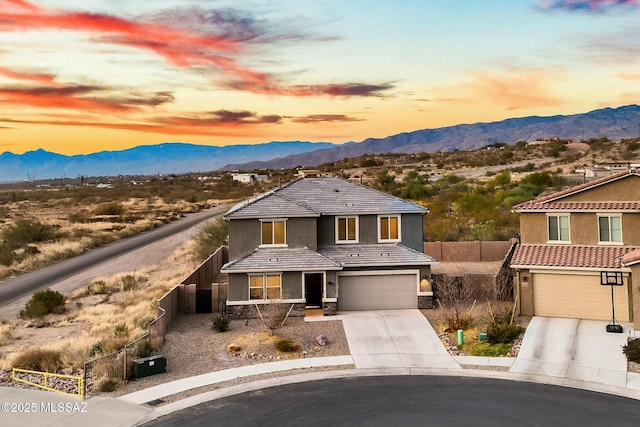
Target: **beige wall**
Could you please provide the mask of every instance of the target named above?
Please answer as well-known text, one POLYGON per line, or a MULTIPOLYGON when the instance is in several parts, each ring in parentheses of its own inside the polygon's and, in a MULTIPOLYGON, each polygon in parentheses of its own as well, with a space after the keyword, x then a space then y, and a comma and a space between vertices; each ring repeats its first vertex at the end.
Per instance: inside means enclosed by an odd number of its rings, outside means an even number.
POLYGON ((640 263, 630 266, 631 271, 631 275, 629 279, 629 292, 631 293, 632 309, 634 325, 634 330, 640 330, 640 263))
POLYGON ((572 195, 562 198, 562 201, 570 201, 574 202, 579 201, 638 201, 638 186, 640 186, 640 177, 632 175, 613 182, 610 182, 600 186, 592 188, 583 192, 572 195))
POLYGON ((546 213, 542 212, 538 213, 520 213, 520 222, 521 244, 546 244, 548 240, 547 219, 546 213))

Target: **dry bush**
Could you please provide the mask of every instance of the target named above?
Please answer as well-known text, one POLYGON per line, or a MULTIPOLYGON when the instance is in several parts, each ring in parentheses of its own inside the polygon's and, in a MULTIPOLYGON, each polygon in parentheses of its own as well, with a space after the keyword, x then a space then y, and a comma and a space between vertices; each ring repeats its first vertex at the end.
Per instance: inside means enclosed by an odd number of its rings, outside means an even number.
POLYGON ((265 327, 267 327, 271 332, 283 326, 294 304, 278 303, 270 301, 262 305, 262 309, 257 303, 256 308, 260 318, 265 327))
POLYGON ((473 311, 476 301, 471 299, 474 291, 473 284, 468 277, 458 277, 443 275, 441 279, 435 282, 434 286, 440 310, 439 316, 447 329, 454 330, 460 329, 465 330, 471 328, 476 320, 473 311))
POLYGON ((61 352, 58 350, 34 348, 23 352, 13 359, 12 363, 12 367, 15 368, 56 373, 63 367, 62 356, 61 352))
POLYGON ((5 322, 1 323, 0 324, 0 346, 1 346, 6 344, 13 339, 12 330, 13 332, 14 327, 11 323, 5 322))

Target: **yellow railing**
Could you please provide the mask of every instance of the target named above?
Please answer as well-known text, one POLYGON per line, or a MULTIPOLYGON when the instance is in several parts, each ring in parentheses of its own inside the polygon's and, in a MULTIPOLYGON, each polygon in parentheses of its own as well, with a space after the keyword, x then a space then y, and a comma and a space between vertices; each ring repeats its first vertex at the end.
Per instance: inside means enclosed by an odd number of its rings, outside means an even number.
POLYGON ((75 376, 28 370, 23 369, 13 368, 12 373, 12 379, 16 381, 49 391, 77 397, 82 400, 84 400, 84 378, 81 376, 75 376), (70 393, 49 387, 49 377, 68 379, 76 380, 78 393, 70 393), (40 384, 36 383, 20 378, 16 374, 18 373, 23 373, 35 375, 41 375, 44 381, 40 384))

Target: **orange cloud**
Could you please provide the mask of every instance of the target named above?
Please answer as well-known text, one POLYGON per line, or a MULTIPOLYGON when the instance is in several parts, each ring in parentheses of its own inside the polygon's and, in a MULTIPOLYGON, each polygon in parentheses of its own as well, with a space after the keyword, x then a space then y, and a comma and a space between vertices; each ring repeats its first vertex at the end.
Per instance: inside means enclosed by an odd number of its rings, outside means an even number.
POLYGON ((5 67, 0 67, 0 75, 3 75, 12 79, 18 80, 29 81, 56 86, 58 85, 55 81, 55 77, 54 75, 39 73, 33 73, 16 71, 5 67))
POLYGON ((472 74, 470 80, 453 87, 440 87, 432 90, 436 95, 443 94, 448 102, 453 98, 459 102, 487 102, 491 104, 501 106, 508 110, 513 110, 562 105, 565 101, 554 94, 553 89, 554 84, 564 79, 564 71, 557 69, 527 69, 516 67, 508 67, 501 71, 490 73, 480 73, 472 74), (451 98, 451 94, 461 94, 451 98))
POLYGON ((310 115, 302 117, 295 117, 290 121, 297 123, 314 123, 337 122, 343 122, 364 121, 361 119, 344 115, 326 114, 317 114, 315 115, 310 115))

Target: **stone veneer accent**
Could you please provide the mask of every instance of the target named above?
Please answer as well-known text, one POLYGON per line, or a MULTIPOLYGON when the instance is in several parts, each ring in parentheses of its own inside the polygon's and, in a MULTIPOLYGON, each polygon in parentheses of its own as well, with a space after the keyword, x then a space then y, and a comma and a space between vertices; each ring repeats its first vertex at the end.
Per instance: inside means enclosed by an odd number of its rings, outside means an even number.
POLYGON ((421 309, 433 309, 434 307, 433 300, 433 296, 429 296, 421 295, 419 296, 418 297, 418 308, 421 309))
POLYGON ((337 302, 324 302, 323 305, 323 314, 326 316, 332 316, 337 314, 337 302))
MULTIPOLYGON (((258 312, 255 304, 249 304, 245 305, 227 305, 227 317, 230 319, 252 319, 259 318, 258 312)), ((289 317, 305 317, 305 303, 294 303, 294 308, 290 311, 289 317)), ((289 303, 281 303, 287 306, 287 312, 292 304, 289 303)), ((266 304, 259 304, 261 311, 266 304)))

